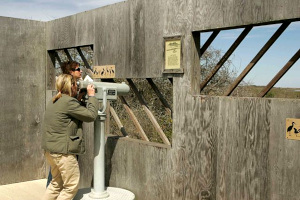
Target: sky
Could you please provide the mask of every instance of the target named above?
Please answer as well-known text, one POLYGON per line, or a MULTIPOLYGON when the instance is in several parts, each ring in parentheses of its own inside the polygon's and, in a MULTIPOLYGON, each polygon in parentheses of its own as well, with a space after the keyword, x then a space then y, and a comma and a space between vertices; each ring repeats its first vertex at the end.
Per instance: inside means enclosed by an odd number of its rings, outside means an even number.
MULTIPOLYGON (((0 16, 19 18, 43 21, 49 21, 89 10, 124 1, 125 0, 65 0, 61 1, 55 0, 0 0, 0 16)), ((245 81, 254 85, 267 85, 268 83, 296 52, 300 46, 300 22, 293 22, 260 60, 254 67, 249 74, 245 77, 245 81)), ((265 43, 272 35, 281 24, 276 24, 272 25, 255 27, 251 31, 229 59, 233 62, 235 70, 238 74, 241 73, 258 52, 265 43)), ((242 31, 242 29, 235 29, 231 30, 222 31, 214 41, 212 44, 213 48, 218 49, 225 53, 230 46, 242 31)), ((300 83, 299 79, 300 71, 300 58, 285 75, 274 87, 281 87, 300 88, 300 83)), ((204 43, 211 33, 201 33, 201 44, 205 44, 204 43)))
POLYGON ((124 1, 126 0, 65 0, 61 1, 57 0, 0 0, 0 16, 12 17, 17 18, 28 19, 42 21, 49 21, 78 13, 112 4, 124 1))

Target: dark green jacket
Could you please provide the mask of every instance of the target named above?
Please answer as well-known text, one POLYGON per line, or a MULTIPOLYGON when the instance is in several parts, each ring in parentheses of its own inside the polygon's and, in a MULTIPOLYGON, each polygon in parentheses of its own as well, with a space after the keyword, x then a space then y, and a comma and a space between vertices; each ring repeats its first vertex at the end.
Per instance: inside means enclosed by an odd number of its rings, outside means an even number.
POLYGON ((98 100, 94 97, 89 97, 86 107, 81 106, 77 99, 63 94, 61 98, 54 103, 51 102, 49 103, 45 113, 43 125, 42 146, 43 149, 52 153, 73 154, 83 154, 85 151, 85 146, 84 137, 82 129, 82 121, 87 122, 93 122, 97 118, 98 112, 98 100))

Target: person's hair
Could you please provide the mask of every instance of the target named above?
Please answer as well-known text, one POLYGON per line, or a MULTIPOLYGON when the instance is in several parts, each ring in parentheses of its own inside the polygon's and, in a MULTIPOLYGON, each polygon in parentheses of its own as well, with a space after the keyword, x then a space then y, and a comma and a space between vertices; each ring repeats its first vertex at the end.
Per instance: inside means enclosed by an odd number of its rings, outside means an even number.
POLYGON ((76 67, 80 65, 78 62, 74 61, 66 61, 68 62, 63 62, 61 66, 62 73, 65 74, 71 74, 71 71, 76 69, 76 67))
POLYGON ((67 95, 72 96, 72 85, 75 85, 76 83, 76 82, 72 75, 66 74, 61 74, 63 75, 59 75, 56 81, 56 90, 59 92, 53 97, 52 102, 55 103, 60 97, 61 99, 62 94, 66 94, 67 95))

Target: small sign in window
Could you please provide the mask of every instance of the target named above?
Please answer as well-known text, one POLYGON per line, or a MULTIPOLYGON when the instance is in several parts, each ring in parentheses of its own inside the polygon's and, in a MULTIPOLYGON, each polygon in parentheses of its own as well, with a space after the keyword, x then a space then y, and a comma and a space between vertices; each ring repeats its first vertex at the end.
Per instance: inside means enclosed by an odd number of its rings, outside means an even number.
POLYGON ((93 69, 93 78, 115 78, 115 65, 106 65, 102 66, 94 66, 93 69))

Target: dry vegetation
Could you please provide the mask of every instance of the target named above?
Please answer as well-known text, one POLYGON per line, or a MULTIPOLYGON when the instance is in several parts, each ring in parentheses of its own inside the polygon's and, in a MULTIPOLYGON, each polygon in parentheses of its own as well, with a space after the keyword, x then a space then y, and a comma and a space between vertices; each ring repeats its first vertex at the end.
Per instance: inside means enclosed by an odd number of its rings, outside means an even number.
MULTIPOLYGON (((134 84, 138 87, 139 92, 147 103, 148 108, 149 108, 155 117, 158 123, 171 143, 172 137, 172 118, 170 114, 166 109, 152 89, 146 79, 133 79, 134 84)), ((162 143, 162 141, 151 122, 147 115, 140 104, 135 94, 131 90, 128 95, 124 96, 128 104, 134 113, 150 141, 162 143)), ((120 119, 126 131, 131 138, 135 138, 140 139, 138 132, 125 109, 124 108, 120 99, 118 97, 118 100, 114 102, 111 102, 111 106, 114 108, 120 119)), ((173 103, 173 89, 172 85, 168 79, 160 78, 152 79, 171 107, 172 107, 173 103)), ((111 124, 110 133, 115 134, 122 135, 114 120, 111 115, 111 124)), ((127 82, 123 79, 115 79, 116 82, 127 82)))

